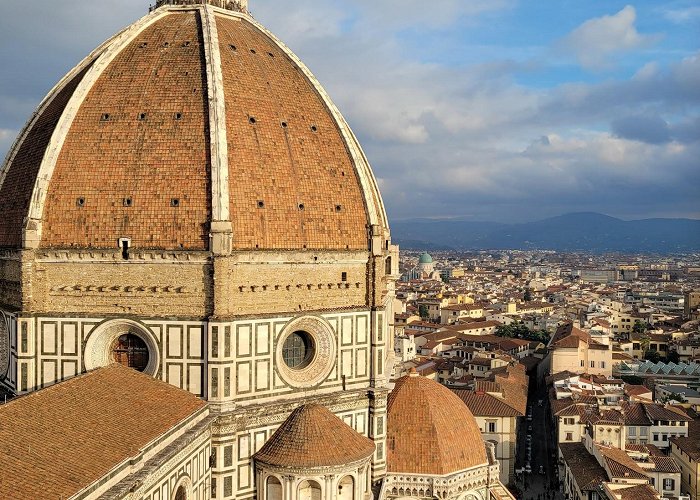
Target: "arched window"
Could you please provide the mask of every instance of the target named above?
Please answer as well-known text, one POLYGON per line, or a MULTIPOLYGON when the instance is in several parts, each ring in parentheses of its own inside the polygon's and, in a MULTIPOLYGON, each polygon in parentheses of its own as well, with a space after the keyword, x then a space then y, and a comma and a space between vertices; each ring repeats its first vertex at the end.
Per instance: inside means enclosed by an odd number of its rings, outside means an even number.
POLYGON ((355 484, 354 480, 352 476, 345 476, 340 482, 338 486, 337 499, 340 500, 354 500, 355 494, 355 484))
POLYGON ((385 265, 385 274, 387 275, 391 275, 392 273, 392 259, 391 257, 387 257, 385 265))
POLYGON ((282 486, 279 480, 275 476, 271 476, 267 478, 266 489, 266 500, 282 500, 283 495, 282 490, 282 486))
POLYGON ((138 371, 144 371, 148 364, 149 360, 149 354, 147 345, 139 336, 129 333, 119 336, 114 342, 111 349, 113 361, 138 371))
POLYGON ((321 487, 317 482, 306 480, 299 484, 298 493, 298 500, 321 500, 322 496, 322 491, 321 487))
POLYGON ((181 485, 177 490, 174 496, 174 500, 187 500, 187 495, 186 490, 184 485, 181 485))

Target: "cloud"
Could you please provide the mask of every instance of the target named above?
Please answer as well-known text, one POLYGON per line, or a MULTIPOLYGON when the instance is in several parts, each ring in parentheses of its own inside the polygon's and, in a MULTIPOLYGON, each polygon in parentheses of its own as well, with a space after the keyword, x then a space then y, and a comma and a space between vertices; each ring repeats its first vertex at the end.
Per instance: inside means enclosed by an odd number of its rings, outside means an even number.
POLYGON ((613 120, 611 126, 613 134, 620 138, 642 141, 651 144, 662 144, 671 141, 671 135, 669 125, 664 119, 657 115, 629 115, 624 117, 613 120))
POLYGON ((0 162, 4 162, 6 154, 8 153, 10 148, 18 133, 19 132, 15 130, 5 129, 0 128, 0 162))
MULTIPOLYGON (((461 30, 464 25, 486 29, 498 7, 507 18, 511 3, 456 0, 439 0, 426 8, 424 2, 325 0, 296 0, 293 8, 281 9, 279 0, 256 0, 250 3, 257 18, 293 48, 324 85, 358 136, 378 179, 391 218, 468 214, 478 220, 528 220, 575 211, 599 211, 622 217, 680 215, 700 217, 700 168, 700 52, 678 60, 669 58, 640 62, 634 77, 558 83, 560 68, 547 58, 548 47, 542 47, 534 70, 525 63, 511 61, 493 44, 459 46, 460 51, 487 51, 486 63, 456 64, 423 60, 414 50, 418 43, 431 48, 441 44, 444 30, 461 30), (557 73, 556 81, 535 87, 520 82, 519 77, 526 71, 557 73)), ((17 25, 10 36, 2 30, 9 23, 0 19, 0 42, 23 49, 0 52, 0 67, 26 69, 7 71, 0 83, 0 127, 9 139, 0 138, 0 150, 3 154, 46 90, 86 53, 125 23, 97 13, 102 2, 67 0, 59 14, 65 27, 45 25, 46 33, 37 39, 34 19, 16 6, 17 25), (89 35, 79 33, 74 41, 66 30, 77 30, 71 11, 79 5, 88 5, 89 35), (53 38, 66 47, 50 47, 53 38)), ((601 64, 654 41, 654 37, 636 32, 634 8, 628 7, 613 16, 587 21, 568 37, 589 35, 596 24, 607 42, 588 40, 601 64)), ((142 0, 129 0, 129 13, 134 19, 144 12, 142 0)), ((48 0, 35 0, 47 9, 48 0)))
POLYGON ((633 6, 629 5, 614 15, 608 15, 588 20, 571 32, 563 41, 563 47, 573 53, 583 67, 591 69, 599 69, 608 67, 611 57, 621 52, 625 52, 641 48, 650 45, 660 37, 653 35, 643 35, 638 32, 635 26, 636 16, 636 11, 633 6))
POLYGON ((674 23, 678 24, 682 24, 694 22, 700 19, 700 6, 693 6, 691 7, 665 10, 663 13, 665 18, 674 23))

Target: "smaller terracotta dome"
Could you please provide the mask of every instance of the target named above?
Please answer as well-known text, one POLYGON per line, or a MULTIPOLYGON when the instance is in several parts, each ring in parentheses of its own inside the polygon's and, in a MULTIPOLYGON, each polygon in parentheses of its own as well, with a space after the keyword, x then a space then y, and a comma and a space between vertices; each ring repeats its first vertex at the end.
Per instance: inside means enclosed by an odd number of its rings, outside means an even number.
POLYGON ((282 467, 324 467, 339 466, 369 458, 375 452, 375 445, 371 440, 359 434, 326 408, 316 404, 308 404, 300 407, 293 411, 287 419, 266 443, 254 456, 255 460, 271 466, 282 467))
POLYGON ((451 391, 435 381, 418 376, 413 369, 410 375, 400 378, 389 396, 388 405, 387 442, 387 465, 389 472, 415 474, 445 475, 482 465, 488 465, 485 447, 479 427, 474 417, 466 405, 451 391))

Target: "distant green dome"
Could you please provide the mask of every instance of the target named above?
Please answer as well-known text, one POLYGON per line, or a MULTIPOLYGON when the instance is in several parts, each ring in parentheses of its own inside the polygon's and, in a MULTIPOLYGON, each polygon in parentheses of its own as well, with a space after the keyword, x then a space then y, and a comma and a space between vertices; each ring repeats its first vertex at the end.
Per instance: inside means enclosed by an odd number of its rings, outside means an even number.
POLYGON ((420 257, 419 259, 419 263, 422 264, 428 264, 433 263, 433 259, 432 258, 428 253, 424 252, 420 257))

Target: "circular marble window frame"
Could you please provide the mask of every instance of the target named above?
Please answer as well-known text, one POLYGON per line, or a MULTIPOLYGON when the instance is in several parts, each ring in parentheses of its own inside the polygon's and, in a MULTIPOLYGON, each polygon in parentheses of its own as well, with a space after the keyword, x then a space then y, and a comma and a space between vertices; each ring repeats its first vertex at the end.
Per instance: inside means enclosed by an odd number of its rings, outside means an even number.
POLYGON ((159 368, 160 352, 156 338, 150 330, 144 325, 135 321, 123 319, 117 319, 104 322, 95 328, 91 333, 85 346, 84 355, 85 370, 89 371, 113 364, 112 353, 112 347, 114 343, 121 335, 132 334, 144 341, 148 349, 149 358, 147 366, 142 373, 154 376, 158 373, 159 368))
POLYGON ((336 364, 336 335, 331 325, 322 318, 314 316, 304 316, 289 321, 284 327, 278 336, 275 357, 277 370, 282 380, 290 386, 296 388, 308 388, 316 386, 325 381, 336 364), (308 364, 302 368, 292 368, 287 365, 283 357, 283 348, 285 340, 289 335, 300 331, 305 332, 311 337, 314 347, 314 355, 308 364))

